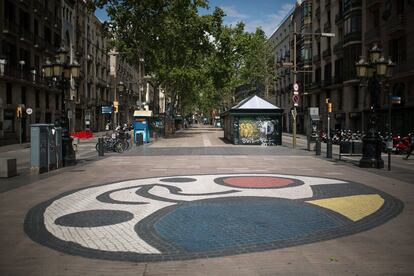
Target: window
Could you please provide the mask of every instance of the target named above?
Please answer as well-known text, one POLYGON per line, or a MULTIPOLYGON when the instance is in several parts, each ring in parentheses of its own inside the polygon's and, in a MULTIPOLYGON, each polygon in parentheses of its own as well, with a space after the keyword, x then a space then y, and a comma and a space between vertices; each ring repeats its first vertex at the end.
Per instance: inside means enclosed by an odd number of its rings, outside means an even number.
POLYGON ((359 104, 359 90, 357 86, 353 87, 353 106, 354 108, 358 108, 359 104))
POLYGON ((49 109, 49 93, 46 93, 46 109, 49 109))
POLYGON ((16 21, 15 14, 15 6, 10 1, 6 0, 5 0, 4 5, 4 14, 6 21, 11 22, 9 23, 14 23, 16 21))
POLYGON ((26 104, 26 87, 22 86, 21 89, 21 104, 27 105, 26 104))
POLYGON ((55 110, 59 110, 59 98, 58 94, 55 94, 55 110))
POLYGON ((34 36, 37 37, 39 36, 39 24, 37 19, 34 19, 34 36))
POLYGON ((35 95, 35 104, 36 108, 39 108, 40 106, 40 91, 38 90, 36 90, 35 95))
POLYGON ((375 28, 379 28, 380 26, 380 13, 379 9, 377 9, 372 12, 373 16, 373 27, 375 28))
POLYGON ((337 98, 338 106, 338 110, 342 110, 343 106, 343 93, 341 89, 339 89, 338 91, 337 89, 337 94, 338 100, 337 98))
POLYGON ((44 29, 44 34, 45 38, 44 36, 45 41, 49 44, 52 44, 52 34, 51 29, 45 26, 44 29))
POLYGON ((407 57, 407 41, 406 36, 405 36, 395 39, 389 41, 389 56, 398 64, 399 62, 406 61, 407 57))
POLYGON ((315 72, 315 82, 316 84, 320 84, 321 80, 321 68, 317 68, 315 72))
POLYGON ((6 104, 12 104, 12 85, 11 83, 7 83, 6 86, 6 104))
POLYGON ((4 117, 3 128, 4 132, 14 132, 14 126, 15 114, 13 110, 5 110, 4 113, 4 117))
POLYGON ((396 7, 397 13, 397 15, 403 15, 404 13, 405 8, 405 4, 404 1, 406 0, 398 0, 396 1, 397 3, 396 7))
POLYGON ((61 43, 61 39, 59 35, 60 34, 55 33, 54 36, 54 46, 57 48, 59 48, 61 43))

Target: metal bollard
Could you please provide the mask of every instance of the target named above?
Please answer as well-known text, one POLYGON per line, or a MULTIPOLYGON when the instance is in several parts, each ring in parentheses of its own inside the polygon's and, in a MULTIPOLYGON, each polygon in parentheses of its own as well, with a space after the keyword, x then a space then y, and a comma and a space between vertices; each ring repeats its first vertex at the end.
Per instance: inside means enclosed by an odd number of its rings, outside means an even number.
POLYGON ((104 156, 104 147, 103 138, 98 138, 98 152, 99 156, 104 156))
POLYGON ((332 141, 333 140, 329 139, 327 141, 327 148, 326 157, 328 158, 332 158, 332 141))
POLYGON ((321 155, 321 143, 319 139, 316 139, 316 143, 315 147, 316 155, 321 155))

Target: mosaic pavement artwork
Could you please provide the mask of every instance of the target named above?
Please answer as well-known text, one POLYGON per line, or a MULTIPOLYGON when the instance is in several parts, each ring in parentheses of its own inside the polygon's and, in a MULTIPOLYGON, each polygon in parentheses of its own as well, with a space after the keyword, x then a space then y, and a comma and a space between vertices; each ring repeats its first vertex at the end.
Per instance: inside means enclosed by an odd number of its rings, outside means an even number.
POLYGON ((230 255, 275 249, 327 240, 353 234, 370 229, 384 223, 399 214, 403 208, 403 202, 389 195, 362 184, 327 178, 272 174, 224 174, 220 175, 198 175, 137 179, 89 187, 79 190, 67 192, 34 207, 27 213, 24 225, 25 231, 30 238, 43 245, 65 253, 92 258, 127 261, 157 261, 190 259, 230 255))

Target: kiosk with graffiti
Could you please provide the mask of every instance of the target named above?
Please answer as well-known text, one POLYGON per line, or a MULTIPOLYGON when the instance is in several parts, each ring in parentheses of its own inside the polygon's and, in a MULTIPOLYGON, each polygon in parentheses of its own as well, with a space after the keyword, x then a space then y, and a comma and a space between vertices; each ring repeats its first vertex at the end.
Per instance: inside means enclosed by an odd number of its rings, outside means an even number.
POLYGON ((274 145, 275 141, 275 128, 276 130, 279 123, 277 119, 268 117, 256 116, 258 117, 250 117, 240 118, 239 125, 239 130, 240 140, 242 144, 253 144, 270 145, 274 145))

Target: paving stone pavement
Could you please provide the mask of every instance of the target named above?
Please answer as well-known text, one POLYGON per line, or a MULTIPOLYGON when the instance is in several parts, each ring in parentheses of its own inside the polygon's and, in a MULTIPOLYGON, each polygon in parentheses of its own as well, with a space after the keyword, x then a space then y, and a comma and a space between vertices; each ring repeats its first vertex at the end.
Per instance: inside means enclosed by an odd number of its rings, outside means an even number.
POLYGON ((203 127, 183 131, 171 138, 163 139, 120 155, 113 155, 77 166, 48 177, 0 194, 0 244, 0 275, 273 275, 377 275, 411 274, 414 270, 413 221, 413 183, 398 180, 391 174, 378 174, 376 170, 363 170, 348 164, 328 161, 303 151, 282 147, 231 146, 220 139, 221 131, 203 127))

